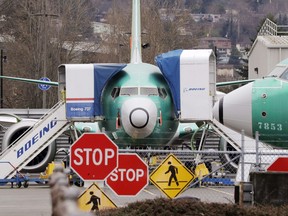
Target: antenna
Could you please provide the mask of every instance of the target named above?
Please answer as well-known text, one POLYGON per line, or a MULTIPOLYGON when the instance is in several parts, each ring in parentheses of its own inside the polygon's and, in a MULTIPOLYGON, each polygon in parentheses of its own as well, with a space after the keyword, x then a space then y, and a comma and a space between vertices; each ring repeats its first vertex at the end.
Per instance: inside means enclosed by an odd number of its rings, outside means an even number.
POLYGON ((132 32, 131 41, 131 58, 130 63, 136 63, 134 64, 141 63, 142 63, 141 46, 141 21, 140 4, 140 0, 133 0, 132 5, 132 29, 131 34, 132 32))

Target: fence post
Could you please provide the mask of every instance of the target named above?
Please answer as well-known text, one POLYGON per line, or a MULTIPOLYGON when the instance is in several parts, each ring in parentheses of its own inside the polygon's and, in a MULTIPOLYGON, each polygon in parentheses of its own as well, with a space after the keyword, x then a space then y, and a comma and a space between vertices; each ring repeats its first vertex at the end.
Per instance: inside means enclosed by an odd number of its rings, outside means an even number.
POLYGON ((258 172, 260 167, 259 160, 259 133, 257 130, 255 133, 255 143, 256 141, 255 145, 256 143, 255 148, 256 148, 255 150, 256 154, 256 158, 255 171, 258 172))
POLYGON ((244 158, 244 131, 242 128, 241 133, 241 182, 244 182, 244 170, 245 172, 244 167, 245 163, 244 158))

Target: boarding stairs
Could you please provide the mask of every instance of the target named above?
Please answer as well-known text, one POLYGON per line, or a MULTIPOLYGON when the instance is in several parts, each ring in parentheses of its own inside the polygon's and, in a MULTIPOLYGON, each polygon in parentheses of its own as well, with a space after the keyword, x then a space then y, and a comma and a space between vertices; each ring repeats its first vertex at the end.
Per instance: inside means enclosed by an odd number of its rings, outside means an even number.
POLYGON ((237 141, 233 139, 232 140, 231 133, 230 135, 228 131, 227 133, 227 128, 226 128, 217 121, 214 119, 210 122, 209 123, 210 127, 223 138, 236 150, 234 151, 240 151, 241 149, 241 142, 237 141))
POLYGON ((38 154, 47 147, 70 126, 70 122, 67 121, 66 116, 66 109, 65 102, 59 101, 54 107, 50 109, 48 113, 44 114, 39 120, 20 137, 14 142, 6 149, 1 152, 0 157, 0 179, 12 178, 16 172, 21 170, 25 166, 38 154))

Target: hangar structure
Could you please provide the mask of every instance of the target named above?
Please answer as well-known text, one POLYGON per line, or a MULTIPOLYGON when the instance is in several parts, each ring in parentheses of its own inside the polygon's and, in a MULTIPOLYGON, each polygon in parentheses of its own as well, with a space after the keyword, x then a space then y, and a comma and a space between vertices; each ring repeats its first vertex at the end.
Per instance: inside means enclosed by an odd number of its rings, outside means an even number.
POLYGON ((288 26, 284 26, 278 25, 273 22, 267 18, 258 33, 257 37, 252 46, 249 52, 248 57, 249 62, 248 63, 248 79, 256 79, 261 78, 268 75, 275 67, 278 63, 287 58, 288 58, 288 26))

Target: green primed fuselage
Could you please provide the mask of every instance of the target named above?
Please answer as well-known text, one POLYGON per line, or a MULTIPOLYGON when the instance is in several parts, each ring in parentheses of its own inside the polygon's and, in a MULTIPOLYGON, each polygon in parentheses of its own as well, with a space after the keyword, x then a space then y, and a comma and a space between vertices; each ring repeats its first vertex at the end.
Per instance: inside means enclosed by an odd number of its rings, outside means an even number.
POLYGON ((288 120, 287 116, 288 106, 288 102, 287 98, 288 92, 288 81, 281 79, 273 77, 268 77, 261 80, 258 80, 253 83, 252 92, 252 123, 253 135, 255 138, 255 132, 258 131, 260 140, 268 143, 276 147, 287 148, 288 146, 288 120))
POLYGON ((105 87, 102 93, 102 108, 105 118, 100 124, 101 129, 105 129, 106 133, 114 139, 116 134, 117 138, 113 141, 120 146, 145 146, 165 145, 172 139, 178 127, 178 122, 175 116, 173 102, 169 88, 165 80, 158 67, 150 64, 142 63, 136 64, 129 64, 112 79, 108 83, 105 87), (144 138, 134 138, 128 135, 122 125, 123 116, 119 116, 121 108, 124 102, 132 98, 135 100, 135 104, 141 98, 147 98, 152 101, 156 105, 158 118, 152 133, 148 136, 144 138), (146 88, 154 90, 152 95, 146 91, 142 91, 142 88, 146 88), (156 88, 158 94, 154 94, 156 88), (127 89, 132 91, 130 93, 127 89))
POLYGON ((214 105, 213 112, 214 116, 219 122, 232 129, 238 132, 244 131, 245 135, 255 138, 257 131, 259 134, 259 140, 277 148, 288 148, 288 116, 287 118, 288 104, 287 96, 288 94, 288 58, 279 63, 268 76, 261 79, 257 79, 252 82, 241 87, 231 92, 223 97, 214 105))

